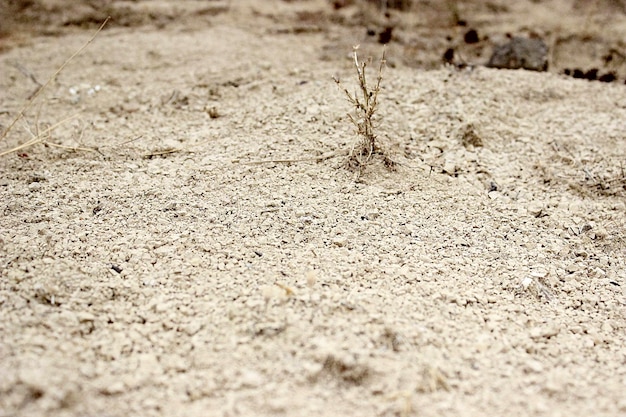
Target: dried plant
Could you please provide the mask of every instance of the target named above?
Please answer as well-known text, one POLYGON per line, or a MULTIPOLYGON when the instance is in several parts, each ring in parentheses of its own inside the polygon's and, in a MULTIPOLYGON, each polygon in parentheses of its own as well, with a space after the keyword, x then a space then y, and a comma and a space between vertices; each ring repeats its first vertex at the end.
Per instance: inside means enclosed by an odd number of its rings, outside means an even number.
MULTIPOLYGON (((39 86, 37 90, 32 94, 4 131, 0 133, 0 142, 2 142, 19 120, 24 118, 26 112, 33 104, 44 90, 50 85, 69 63, 92 43, 97 36, 103 29, 110 19, 110 17, 107 17, 90 39, 85 43, 53 73, 44 84, 39 86)), ((70 116, 40 132, 33 134, 31 140, 14 147, 7 150, 0 151, 0 157, 18 151, 36 144, 43 143, 50 146, 75 150, 94 151, 97 149, 69 147, 52 143, 47 140, 54 129, 63 123, 73 118, 75 116, 70 116)))
POLYGON ((351 123, 355 126, 358 139, 353 145, 346 162, 347 167, 355 171, 360 175, 365 167, 370 163, 375 155, 380 155, 388 168, 392 168, 395 164, 386 154, 377 142, 377 137, 375 130, 374 117, 378 109, 378 95, 380 91, 384 68, 386 63, 384 48, 381 58, 376 82, 373 88, 369 87, 366 78, 366 62, 360 62, 357 53, 358 45, 353 48, 354 65, 357 73, 358 89, 355 93, 350 93, 342 84, 338 78, 333 77, 334 81, 346 96, 350 104, 354 107, 354 111, 348 114, 351 123))

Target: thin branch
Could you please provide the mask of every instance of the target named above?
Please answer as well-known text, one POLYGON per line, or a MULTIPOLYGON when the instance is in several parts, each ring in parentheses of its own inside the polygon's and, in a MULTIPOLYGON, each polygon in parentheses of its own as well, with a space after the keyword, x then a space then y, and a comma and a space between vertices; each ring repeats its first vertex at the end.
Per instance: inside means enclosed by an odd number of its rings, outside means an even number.
POLYGON ((39 133, 30 140, 22 144, 8 150, 0 152, 0 157, 20 150, 31 146, 37 143, 45 142, 44 137, 56 128, 62 124, 68 121, 77 116, 77 113, 76 113, 58 122, 39 133))
MULTIPOLYGON (((47 80, 45 84, 36 91, 22 108, 0 137, 0 141, 4 139, 17 122, 32 105, 39 96, 47 87, 70 62, 86 48, 89 46, 100 32, 110 20, 110 16, 109 15, 89 40, 59 67, 51 77, 47 80)), ((1 156, 7 153, 2 153, 1 156)))
POLYGON ((238 160, 232 161, 240 163, 244 165, 256 165, 272 163, 290 163, 305 162, 312 161, 319 162, 336 157, 340 156, 344 156, 349 153, 345 151, 335 151, 317 157, 313 157, 294 159, 273 159, 252 161, 244 162, 239 162, 238 160))

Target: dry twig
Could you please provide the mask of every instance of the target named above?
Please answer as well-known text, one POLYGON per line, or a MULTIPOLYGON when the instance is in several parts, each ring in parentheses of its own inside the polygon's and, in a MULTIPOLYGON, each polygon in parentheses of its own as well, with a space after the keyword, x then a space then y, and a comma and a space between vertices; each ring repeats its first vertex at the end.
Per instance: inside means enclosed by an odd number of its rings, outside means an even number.
POLYGON ((357 55, 358 45, 353 48, 354 65, 357 73, 358 87, 359 92, 351 93, 343 86, 338 78, 333 77, 334 81, 344 93, 348 101, 354 108, 354 114, 348 113, 349 120, 355 127, 358 138, 349 153, 346 164, 349 168, 355 170, 359 176, 365 167, 370 163, 375 154, 381 155, 386 166, 390 168, 395 165, 378 144, 375 132, 374 116, 378 109, 378 95, 380 91, 384 68, 386 63, 384 48, 381 58, 376 82, 373 88, 369 88, 366 77, 366 62, 360 62, 357 55))
POLYGON ((334 151, 316 157, 312 157, 293 159, 271 159, 250 161, 242 162, 239 160, 233 160, 232 163, 240 163, 244 165, 257 165, 275 163, 283 163, 290 164, 288 163, 307 162, 319 162, 336 157, 345 155, 348 153, 344 151, 334 151))
MULTIPOLYGON (((19 120, 23 117, 25 113, 33 104, 38 97, 72 60, 91 44, 110 19, 108 16, 98 29, 87 42, 86 42, 71 56, 53 73, 43 85, 39 87, 36 91, 27 101, 6 129, 0 136, 0 142, 5 138, 19 120)), ((44 132, 37 135, 32 139, 27 142, 5 151, 0 152, 0 156, 1 156, 11 153, 44 141, 44 134, 48 133, 62 123, 70 119, 71 117, 65 119, 49 128, 44 132)), ((31 77, 36 83, 37 81, 31 77)))

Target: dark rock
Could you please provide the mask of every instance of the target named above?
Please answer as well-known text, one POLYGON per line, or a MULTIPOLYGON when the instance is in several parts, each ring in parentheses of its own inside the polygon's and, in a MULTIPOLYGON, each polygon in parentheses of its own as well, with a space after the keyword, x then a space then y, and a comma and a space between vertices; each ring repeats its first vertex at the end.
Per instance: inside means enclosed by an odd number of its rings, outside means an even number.
POLYGON ((380 32, 378 38, 378 42, 381 44, 387 44, 391 41, 393 29, 393 27, 387 27, 382 31, 380 32))
POLYGON ((548 51, 548 47, 541 39, 529 38, 513 37, 510 42, 495 47, 492 55, 487 65, 489 67, 507 69, 524 69, 538 71, 546 71, 548 68, 548 62, 547 57, 548 51))
POLYGON ((402 11, 406 11, 410 9, 412 4, 412 0, 387 0, 386 3, 386 7, 389 9, 393 9, 402 11))
POLYGON ((474 29, 470 29, 465 33, 464 38, 465 43, 470 44, 478 43, 479 41, 479 37, 477 31, 474 29))
POLYGON ((594 68, 592 68, 585 73, 585 78, 592 81, 597 79, 598 75, 598 69, 594 68))
POLYGON ((616 73, 610 72, 605 74, 604 74, 598 78, 598 81, 605 82, 612 82, 616 80, 617 78, 615 74, 616 73))
POLYGON ((452 48, 448 48, 444 53, 442 58, 443 62, 448 64, 452 64, 454 60, 454 49, 452 48))

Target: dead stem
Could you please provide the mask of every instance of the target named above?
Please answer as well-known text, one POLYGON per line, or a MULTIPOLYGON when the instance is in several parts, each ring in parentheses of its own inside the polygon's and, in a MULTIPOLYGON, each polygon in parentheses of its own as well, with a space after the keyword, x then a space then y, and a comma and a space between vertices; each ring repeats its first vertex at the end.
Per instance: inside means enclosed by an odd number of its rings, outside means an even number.
POLYGON ((360 92, 351 93, 343 86, 338 78, 333 77, 335 82, 345 95, 348 101, 354 107, 354 113, 349 113, 348 118, 355 127, 358 138, 353 144, 349 152, 345 165, 360 175, 365 167, 370 164, 374 155, 382 155, 386 167, 391 167, 395 165, 378 144, 375 130, 374 117, 378 109, 378 95, 380 91, 383 74, 386 63, 385 50, 383 49, 376 82, 373 88, 368 87, 366 75, 367 62, 360 62, 357 51, 359 46, 353 47, 353 57, 355 69, 357 74, 358 88, 360 92))
MULTIPOLYGON (((0 136, 0 141, 4 140, 16 123, 23 117, 25 112, 30 108, 39 96, 47 87, 72 60, 91 44, 110 19, 108 16, 101 25, 88 41, 86 42, 57 69, 48 79, 28 100, 5 130, 0 136)), ((47 129, 44 133, 35 135, 36 137, 23 144, 2 152, 0 152, 0 157, 43 141, 43 135, 70 118, 57 123, 52 127, 47 129)))

